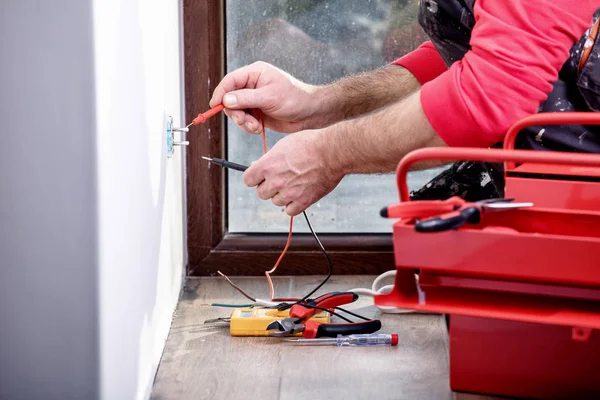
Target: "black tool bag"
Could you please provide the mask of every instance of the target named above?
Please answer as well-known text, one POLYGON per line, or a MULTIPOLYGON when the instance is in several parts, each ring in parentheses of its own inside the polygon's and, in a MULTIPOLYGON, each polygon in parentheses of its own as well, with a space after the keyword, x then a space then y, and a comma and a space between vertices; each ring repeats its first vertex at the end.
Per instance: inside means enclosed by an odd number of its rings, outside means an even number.
MULTIPOLYGON (((548 98, 539 108, 537 112, 600 111, 600 43, 598 30, 600 23, 600 8, 594 13, 593 24, 572 47, 569 58, 563 66, 548 98)), ((470 48, 469 42, 472 29, 475 23, 473 15, 473 7, 475 0, 421 0, 418 20, 448 66, 461 59, 470 48)), ((457 162, 417 191, 411 193, 411 197, 416 200, 445 199, 456 195, 472 201, 504 196, 504 173, 502 164, 474 162, 457 162)), ((516 147, 523 149, 600 153, 600 127, 579 125, 531 126, 518 136, 516 147)), ((492 147, 502 147, 500 143, 492 147)))

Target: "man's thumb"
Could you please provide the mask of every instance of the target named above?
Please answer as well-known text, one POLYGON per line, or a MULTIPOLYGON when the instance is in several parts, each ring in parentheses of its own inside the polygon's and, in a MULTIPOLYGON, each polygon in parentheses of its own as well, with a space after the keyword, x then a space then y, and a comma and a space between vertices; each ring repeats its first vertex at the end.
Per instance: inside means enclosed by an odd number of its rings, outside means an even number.
POLYGON ((259 89, 242 89, 240 90, 234 91, 226 94, 223 98, 223 104, 226 108, 235 109, 262 108, 263 103, 263 99, 259 89))

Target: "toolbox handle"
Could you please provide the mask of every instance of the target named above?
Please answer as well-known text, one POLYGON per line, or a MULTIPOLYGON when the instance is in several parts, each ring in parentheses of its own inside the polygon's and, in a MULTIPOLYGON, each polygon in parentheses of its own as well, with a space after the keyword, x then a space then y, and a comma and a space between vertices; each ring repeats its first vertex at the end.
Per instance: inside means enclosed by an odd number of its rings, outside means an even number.
POLYGON ((407 174, 414 163, 428 160, 463 161, 511 162, 523 162, 593 167, 600 167, 600 154, 578 153, 547 151, 515 150, 470 148, 458 147, 454 148, 438 147, 419 149, 409 153, 399 162, 396 172, 397 184, 401 201, 410 201, 410 195, 407 183, 407 174))
MULTIPOLYGON (((503 146, 504 150, 514 150, 517 136, 522 130, 532 126, 553 125, 570 125, 574 124, 589 125, 600 125, 600 113, 596 112, 544 112, 528 116, 516 122, 508 131, 504 139, 503 146)), ((505 170, 514 169, 516 164, 513 162, 505 162, 505 170)))

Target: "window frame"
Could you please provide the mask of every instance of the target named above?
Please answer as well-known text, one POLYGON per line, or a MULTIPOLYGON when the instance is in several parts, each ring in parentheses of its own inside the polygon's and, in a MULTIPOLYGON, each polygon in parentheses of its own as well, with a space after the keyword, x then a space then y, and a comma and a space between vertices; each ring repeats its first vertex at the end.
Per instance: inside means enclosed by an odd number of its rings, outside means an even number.
MULTIPOLYGON (((228 275, 261 275, 275 263, 287 240, 287 234, 281 233, 228 233, 226 220, 227 210, 226 193, 227 173, 221 168, 208 165, 200 156, 226 158, 226 122, 221 114, 194 128, 189 134, 189 143, 186 160, 187 232, 188 272, 189 276, 204 276, 216 274, 217 269, 228 275)), ((183 0, 184 30, 184 61, 186 120, 191 121, 197 114, 209 108, 210 95, 225 73, 225 0, 183 0)), ((335 274, 378 274, 395 268, 391 234, 367 233, 363 234, 318 234, 331 258, 335 274)), ((327 270, 325 261, 311 234, 294 233, 290 248, 278 270, 278 274, 289 275, 325 274, 327 270)))

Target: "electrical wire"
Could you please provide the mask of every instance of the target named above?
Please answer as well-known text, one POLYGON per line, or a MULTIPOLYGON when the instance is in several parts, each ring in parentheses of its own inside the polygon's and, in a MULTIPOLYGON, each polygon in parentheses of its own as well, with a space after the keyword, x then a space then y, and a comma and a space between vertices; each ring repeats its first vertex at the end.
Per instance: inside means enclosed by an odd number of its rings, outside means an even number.
POLYGON ((328 274, 325 279, 310 292, 298 301, 300 302, 304 301, 314 294, 318 290, 329 280, 332 275, 333 270, 333 266, 330 258, 328 254, 316 233, 313 228, 309 218, 305 211, 302 211, 308 226, 320 249, 327 261, 328 265, 328 274))
MULTIPOLYGON (((311 308, 316 309, 327 312, 332 315, 334 315, 343 320, 347 322, 352 323, 353 321, 329 309, 324 308, 317 306, 305 304, 302 305, 302 306, 307 308, 311 308)), ((342 309, 341 309, 339 310, 346 311, 342 309)))
MULTIPOLYGON (((269 285, 270 295, 270 300, 273 301, 275 297, 274 286, 271 278, 271 274, 275 272, 281 262, 287 251, 290 245, 292 236, 293 228, 293 217, 290 217, 289 231, 286 244, 283 250, 275 264, 271 270, 265 272, 266 277, 269 285)), ((262 111, 259 109, 257 110, 261 127, 261 133, 263 144, 263 152, 266 154, 268 150, 267 145, 265 126, 262 111)))
POLYGON ((383 286, 379 288, 378 287, 381 281, 390 277, 395 277, 396 273, 396 270, 390 270, 378 276, 374 281, 372 285, 371 289, 363 288, 356 288, 348 290, 361 295, 375 296, 381 294, 386 294, 391 292, 394 286, 395 285, 389 285, 383 286))
POLYGON ((293 226, 293 216, 290 219, 289 231, 287 241, 283 251, 274 266, 270 271, 265 272, 266 277, 269 284, 270 292, 270 300, 273 301, 275 296, 274 291, 274 286, 270 275, 276 270, 287 251, 290 245, 292 236, 293 226))
POLYGON ((256 299, 252 297, 245 292, 238 286, 231 281, 229 277, 226 276, 226 275, 219 271, 217 271, 217 273, 226 279, 228 283, 240 293, 250 300, 254 303, 256 302, 256 299))
MULTIPOLYGON (((263 304, 270 304, 274 303, 275 297, 274 286, 270 275, 275 272, 287 252, 290 245, 293 232, 293 223, 294 217, 290 217, 289 231, 285 247, 271 270, 265 272, 269 287, 270 295, 270 302, 253 298, 244 292, 241 288, 236 285, 224 274, 219 271, 216 271, 229 282, 228 283, 247 298, 255 303, 259 300, 263 304)), ((331 260, 319 238, 313 228, 309 218, 304 210, 303 214, 308 226, 320 249, 327 261, 328 265, 328 276, 310 292, 301 299, 297 300, 293 304, 283 303, 278 303, 280 307, 285 307, 281 309, 291 308, 294 304, 298 304, 306 300, 324 285, 331 277, 333 270, 333 266, 331 260)), ((261 126, 261 133, 263 144, 263 148, 264 154, 268 152, 265 127, 263 115, 260 109, 257 109, 261 126)))
MULTIPOLYGON (((310 292, 301 299, 293 303, 297 304, 306 300, 324 285, 331 277, 333 270, 332 263, 323 245, 314 230, 308 216, 304 210, 303 214, 310 230, 326 259, 329 267, 328 274, 326 278, 310 292)), ((270 292, 270 300, 273 301, 274 297, 274 287, 270 275, 274 273, 287 251, 291 242, 293 227, 293 217, 290 217, 289 233, 285 247, 275 265, 270 271, 265 272, 269 284, 270 292)), ((263 143, 263 148, 265 154, 268 151, 267 146, 265 126, 262 111, 257 110, 261 126, 261 132, 263 143)))
MULTIPOLYGON (((371 296, 373 297, 378 295, 387 294, 391 292, 394 288, 394 284, 379 287, 382 281, 388 278, 396 276, 396 270, 390 270, 378 276, 374 281, 372 285, 371 289, 363 288, 353 288, 348 291, 353 292, 359 295, 371 296)), ((395 307, 389 306, 376 306, 384 313, 392 313, 399 314, 412 313, 416 311, 410 310, 400 309, 395 307)))
POLYGON ((372 319, 365 317, 350 311, 339 307, 335 307, 335 309, 342 311, 348 314, 367 321, 373 320, 372 319))
MULTIPOLYGON (((270 289, 270 301, 253 298, 243 291, 240 287, 236 285, 224 274, 219 271, 217 271, 221 276, 225 278, 230 285, 256 305, 271 307, 276 307, 281 310, 289 309, 294 305, 305 301, 325 284, 332 277, 333 268, 331 260, 319 238, 313 228, 309 218, 305 211, 302 212, 310 230, 326 259, 328 264, 328 276, 310 292, 302 298, 293 303, 279 302, 273 300, 286 300, 293 301, 296 299, 275 299, 274 286, 270 275, 275 272, 287 252, 291 242, 293 227, 293 217, 290 217, 290 222, 288 235, 286 244, 283 250, 273 268, 265 273, 270 289)), ((378 288, 379 283, 385 279, 396 275, 396 270, 391 270, 382 274, 375 279, 372 285, 371 289, 363 288, 356 288, 348 290, 359 295, 375 296, 390 293, 393 289, 395 285, 386 285, 378 288)), ((263 152, 266 154, 268 150, 267 145, 265 127, 263 115, 260 109, 257 109, 261 126, 261 132, 263 144, 263 152)), ((410 313, 414 310, 406 310, 385 306, 377 306, 383 313, 410 313)), ((304 304, 302 306, 311 307, 329 312, 351 323, 351 321, 329 310, 324 309, 317 306, 311 306, 304 304)), ((369 320, 359 315, 337 307, 336 309, 362 319, 369 320)), ((251 305, 241 305, 221 304, 215 303, 217 306, 230 307, 234 307, 253 306, 251 305)), ((218 112, 217 107, 214 113, 206 116, 206 119, 218 112)))
MULTIPOLYGON (((328 309, 313 305, 309 304, 302 304, 303 307, 316 309, 327 312, 338 317, 339 318, 347 322, 352 323, 353 321, 343 316, 328 309)), ((371 321, 373 319, 365 317, 340 307, 334 307, 334 309, 338 310, 363 320, 367 321, 371 321)))

